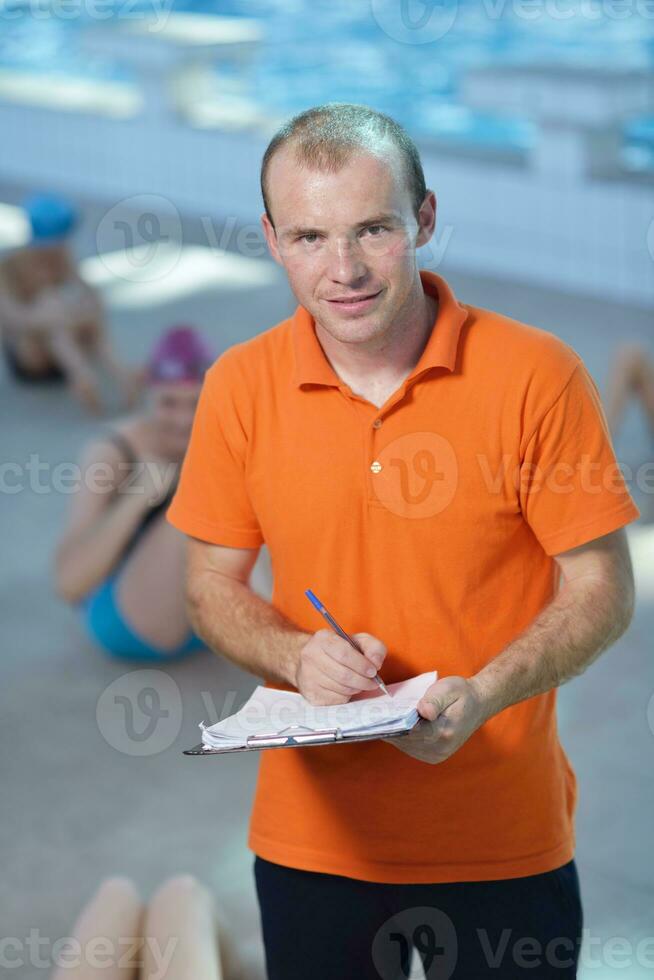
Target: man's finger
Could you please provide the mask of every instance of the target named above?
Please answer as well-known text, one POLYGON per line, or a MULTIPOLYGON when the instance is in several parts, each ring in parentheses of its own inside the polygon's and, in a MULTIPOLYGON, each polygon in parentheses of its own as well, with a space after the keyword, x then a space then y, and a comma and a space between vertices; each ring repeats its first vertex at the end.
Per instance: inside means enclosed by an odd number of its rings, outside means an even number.
POLYGON ((432 722, 436 720, 436 719, 443 709, 442 708, 439 699, 430 699, 425 696, 420 701, 417 706, 419 712, 422 717, 432 722))
POLYGON ((387 654, 387 649, 383 642, 370 634, 363 632, 353 634, 353 639, 358 643, 367 659, 373 663, 378 670, 381 667, 387 654))
POLYGON ((343 692, 333 690, 326 686, 321 684, 307 699, 310 704, 317 706, 333 706, 347 702, 352 693, 351 691, 343 692))
POLYGON ((418 705, 419 712, 425 716, 428 720, 433 721, 452 704, 456 702, 460 696, 460 690, 452 683, 450 683, 448 678, 444 678, 435 682, 424 694, 418 705))
MULTIPOLYGON (((375 669, 374 664, 365 656, 353 649, 347 641, 333 633, 332 638, 323 649, 326 655, 338 665, 358 675, 362 678, 369 678, 374 675, 375 669)), ((331 676, 336 676, 339 680, 339 674, 334 675, 332 671, 331 676)))
POLYGON ((364 690, 372 690, 377 687, 375 683, 366 673, 366 667, 368 666, 363 657, 359 656, 352 650, 352 654, 365 664, 364 668, 357 670, 350 668, 347 656, 341 659, 323 651, 323 655, 318 662, 319 667, 330 687, 334 686, 341 690, 346 690, 351 694, 364 690))

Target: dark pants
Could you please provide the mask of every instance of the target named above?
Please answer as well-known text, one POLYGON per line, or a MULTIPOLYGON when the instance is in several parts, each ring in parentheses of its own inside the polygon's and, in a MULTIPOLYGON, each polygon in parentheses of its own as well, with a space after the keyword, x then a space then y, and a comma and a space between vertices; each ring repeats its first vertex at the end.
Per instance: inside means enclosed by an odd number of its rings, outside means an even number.
POLYGON ((426 884, 381 884, 281 866, 255 857, 254 872, 261 914, 269 980, 401 980, 411 975, 411 950, 414 946, 422 960, 427 980, 510 980, 527 978, 567 980, 575 977, 582 929, 582 908, 575 860, 550 872, 505 880, 426 884))

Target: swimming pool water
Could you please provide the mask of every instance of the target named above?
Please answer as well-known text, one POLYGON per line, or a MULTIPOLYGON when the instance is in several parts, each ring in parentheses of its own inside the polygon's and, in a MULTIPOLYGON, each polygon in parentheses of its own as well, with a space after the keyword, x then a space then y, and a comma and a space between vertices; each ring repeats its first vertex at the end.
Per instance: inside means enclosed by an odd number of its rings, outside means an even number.
MULTIPOLYGON (((239 90, 273 116, 284 116, 324 101, 360 101, 392 114, 416 137, 436 137, 518 148, 527 147, 534 136, 529 120, 494 118, 470 112, 458 99, 461 74, 471 66, 541 61, 599 66, 652 68, 654 57, 654 5, 634 0, 510 0, 291 0, 0 0, 0 67, 99 78, 129 78, 126 67, 88 55, 79 41, 83 27, 113 18, 143 17, 147 13, 163 16, 167 10, 257 18, 264 26, 264 39, 251 65, 238 77, 239 90)), ((654 167, 654 118, 633 120, 624 136, 635 161, 654 167)))

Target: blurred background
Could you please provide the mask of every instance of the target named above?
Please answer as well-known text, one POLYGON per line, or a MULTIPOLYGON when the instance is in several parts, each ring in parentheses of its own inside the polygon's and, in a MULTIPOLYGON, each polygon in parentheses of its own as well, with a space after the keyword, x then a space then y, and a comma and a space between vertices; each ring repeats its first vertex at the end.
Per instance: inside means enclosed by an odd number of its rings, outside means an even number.
MULTIPOLYGON (((79 217, 70 239, 81 277, 101 297, 111 343, 124 363, 137 368, 165 328, 191 322, 220 351, 280 321, 296 307, 282 272, 268 258, 260 229, 259 161, 277 125, 293 113, 325 101, 363 102, 397 117, 419 144, 427 179, 439 202, 437 234, 422 251, 421 266, 445 275, 459 298, 552 331, 580 352, 606 400, 628 350, 641 367, 654 359, 654 7, 643 0, 565 0, 427 2, 386 0, 0 0, 0 260, 29 245, 31 232, 24 201, 34 193, 59 195, 72 203, 79 217)), ((216 895, 248 977, 263 978, 263 958, 246 833, 257 755, 214 760, 185 759, 180 753, 198 740, 197 724, 233 710, 257 682, 208 652, 161 667, 151 676, 102 654, 52 588, 52 556, 70 505, 71 490, 55 475, 72 462, 101 425, 54 384, 24 385, 2 363, 0 385, 3 444, 2 683, 2 936, 16 940, 5 964, 14 978, 43 977, 54 940, 69 935, 74 918, 103 877, 117 873, 131 875, 146 897, 168 875, 192 872, 216 895), (123 716, 107 709, 116 691, 133 700, 134 730, 153 729, 148 738, 130 739, 123 716), (137 695, 147 686, 168 716, 162 726, 137 695), (39 967, 24 943, 34 929, 47 939, 39 967)), ((635 619, 627 636, 584 675, 560 690, 560 732, 580 783, 577 851, 587 928, 581 976, 642 978, 654 972, 654 656, 654 417, 639 382, 632 384, 614 435, 616 452, 642 516, 629 530, 639 591, 635 619)), ((255 573, 263 595, 271 586, 265 550, 255 573)), ((107 420, 123 418, 112 389, 107 389, 107 420)))

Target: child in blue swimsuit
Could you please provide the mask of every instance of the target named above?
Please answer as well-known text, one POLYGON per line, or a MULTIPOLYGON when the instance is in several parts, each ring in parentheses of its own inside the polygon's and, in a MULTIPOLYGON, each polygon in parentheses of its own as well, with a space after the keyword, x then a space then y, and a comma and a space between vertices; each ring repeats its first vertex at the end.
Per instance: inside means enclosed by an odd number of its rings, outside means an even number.
POLYGON ((61 597, 76 607, 91 638, 110 655, 131 660, 159 661, 182 657, 205 646, 192 630, 185 610, 184 567, 184 537, 165 520, 165 512, 174 492, 205 370, 214 360, 205 342, 191 327, 177 327, 168 331, 155 346, 146 369, 148 407, 145 412, 129 417, 95 439, 83 453, 81 489, 73 497, 67 526, 57 549, 55 564, 56 587, 61 597))

